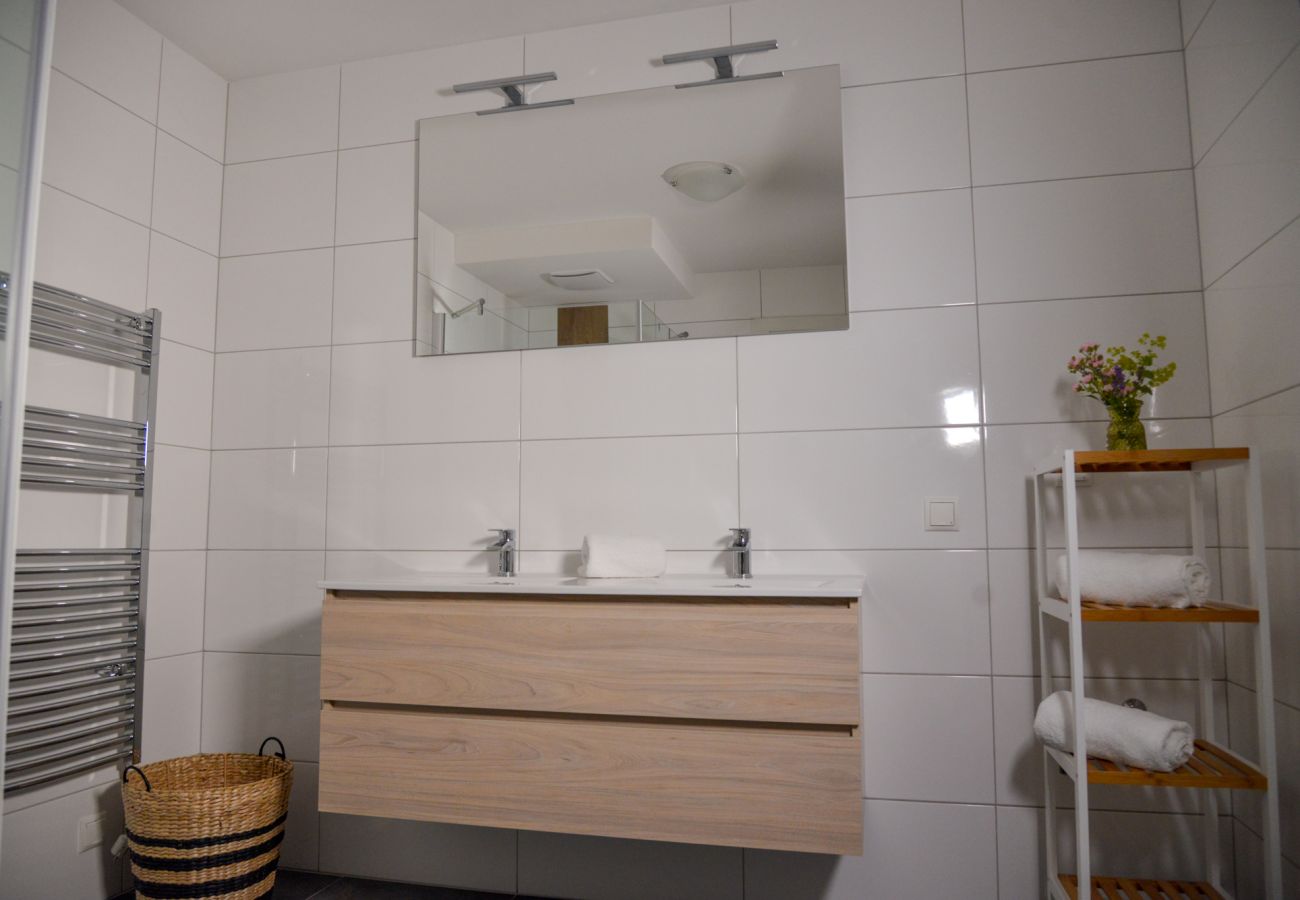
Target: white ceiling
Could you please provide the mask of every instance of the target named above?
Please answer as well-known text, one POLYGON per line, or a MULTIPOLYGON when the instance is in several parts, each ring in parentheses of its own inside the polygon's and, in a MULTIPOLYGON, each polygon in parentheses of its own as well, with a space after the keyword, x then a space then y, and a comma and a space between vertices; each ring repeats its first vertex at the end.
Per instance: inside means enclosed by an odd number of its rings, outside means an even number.
POLYGON ((714 5, 720 0, 117 0, 124 7, 229 80, 393 54, 714 5))
POLYGON ((426 119, 420 123, 419 210, 454 233, 644 216, 653 217, 693 273, 843 264, 845 251, 839 67, 830 66, 786 72, 786 77, 678 91, 670 87, 581 98, 572 106, 485 116, 466 114, 426 119), (745 188, 710 204, 685 197, 665 183, 660 174, 675 163, 707 159, 737 165, 748 176, 745 188))

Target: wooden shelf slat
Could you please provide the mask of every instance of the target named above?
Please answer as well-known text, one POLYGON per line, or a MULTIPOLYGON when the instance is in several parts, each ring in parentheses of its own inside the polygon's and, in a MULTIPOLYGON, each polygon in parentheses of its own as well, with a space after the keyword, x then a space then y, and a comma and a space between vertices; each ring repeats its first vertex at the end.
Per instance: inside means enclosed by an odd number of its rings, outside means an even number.
MULTIPOLYGON (((1244 447, 1163 449, 1137 451, 1111 451, 1081 450, 1075 452, 1075 471, 1081 473, 1138 472, 1188 471, 1196 464, 1227 464, 1247 460, 1249 456, 1249 449, 1244 447)), ((1059 467, 1053 471, 1060 473, 1059 467)))
POLYGON ((1258 769, 1208 741, 1197 739, 1192 760, 1172 772, 1157 772, 1125 766, 1111 761, 1090 757, 1087 761, 1089 783, 1141 786, 1224 789, 1267 790, 1267 777, 1258 769))
POLYGON ((1259 609, 1217 601, 1208 601, 1202 605, 1183 608, 1129 606, 1093 600, 1083 600, 1081 604, 1081 613, 1083 621, 1126 622, 1202 622, 1257 623, 1259 619, 1259 609))
MULTIPOLYGON (((1161 879, 1103 876, 1091 878, 1092 888, 1090 900, 1225 900, 1224 896, 1210 883, 1161 879)), ((1057 877, 1070 900, 1079 900, 1079 887, 1077 877, 1070 874, 1062 874, 1057 877)))

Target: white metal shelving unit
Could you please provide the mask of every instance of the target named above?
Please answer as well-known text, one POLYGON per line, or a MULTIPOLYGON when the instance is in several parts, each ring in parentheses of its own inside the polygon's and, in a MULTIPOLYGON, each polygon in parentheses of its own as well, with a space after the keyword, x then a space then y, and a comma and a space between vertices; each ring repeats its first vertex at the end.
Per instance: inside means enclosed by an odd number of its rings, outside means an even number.
POLYGON ((1056 900, 1077 900, 1081 895, 1099 900, 1217 900, 1231 896, 1222 886, 1218 789, 1256 790, 1263 794, 1264 885, 1268 899, 1282 898, 1272 673, 1259 463, 1247 447, 1176 450, 1118 451, 1064 450, 1034 471, 1036 603, 1038 611, 1041 700, 1054 691, 1047 641, 1047 625, 1054 619, 1067 626, 1070 687, 1072 693, 1074 754, 1044 747, 1046 814, 1047 895, 1056 900), (1216 601, 1186 609, 1130 607, 1081 599, 1079 586, 1072 576, 1067 599, 1053 597, 1049 588, 1045 498, 1058 476, 1063 498, 1065 545, 1071 574, 1078 571, 1079 528, 1076 478, 1067 474, 1187 472, 1192 553, 1205 557, 1204 480, 1215 468, 1242 467, 1245 475, 1249 573, 1249 604, 1216 601), (1190 762, 1169 773, 1141 770, 1089 757, 1084 752, 1084 621, 1137 622, 1148 628, 1172 622, 1198 623, 1198 712, 1196 750, 1190 762), (1140 877, 1097 876, 1092 872, 1089 824, 1089 784, 1198 788, 1203 825, 1204 881, 1177 881, 1140 877), (1242 623, 1255 627, 1255 663, 1260 759, 1254 763, 1230 751, 1216 734, 1213 683, 1213 627, 1218 623, 1242 623), (1058 821, 1053 766, 1059 766, 1073 783, 1077 872, 1060 873, 1056 851, 1058 821))

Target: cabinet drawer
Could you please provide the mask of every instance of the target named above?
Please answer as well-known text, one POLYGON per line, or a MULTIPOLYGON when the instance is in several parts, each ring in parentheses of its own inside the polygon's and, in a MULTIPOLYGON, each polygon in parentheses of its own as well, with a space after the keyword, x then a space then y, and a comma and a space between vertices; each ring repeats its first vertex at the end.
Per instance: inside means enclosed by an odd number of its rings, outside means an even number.
POLYGON ((410 709, 351 708, 326 704, 321 721, 320 810, 329 812, 643 839, 839 854, 861 854, 860 738, 856 730, 740 726, 485 713, 448 713, 410 709))
POLYGON ((656 601, 652 600, 500 599, 435 597, 332 595, 326 597, 323 620, 321 697, 326 700, 447 707, 772 722, 855 725, 859 722, 857 603, 656 601))

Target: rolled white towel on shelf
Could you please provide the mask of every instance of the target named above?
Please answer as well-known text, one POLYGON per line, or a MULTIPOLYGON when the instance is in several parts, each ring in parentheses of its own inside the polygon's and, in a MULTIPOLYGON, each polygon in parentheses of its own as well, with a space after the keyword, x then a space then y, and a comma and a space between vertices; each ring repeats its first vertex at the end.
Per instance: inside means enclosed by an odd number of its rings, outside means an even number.
MULTIPOLYGON (((1082 599, 1115 603, 1123 605, 1180 608, 1202 604, 1209 598, 1210 576, 1206 564, 1198 557, 1188 556, 1093 550, 1080 550, 1078 580, 1082 599)), ((1068 555, 1062 554, 1057 563, 1056 587, 1060 598, 1068 600, 1069 580, 1068 555)))
MULTIPOLYGON (((1142 710, 1118 705, 1087 697, 1084 702, 1085 747, 1087 755, 1153 771, 1170 772, 1184 765, 1193 756, 1194 744, 1192 730, 1188 723, 1170 719, 1142 710)), ((1074 752, 1073 699, 1069 691, 1057 691, 1040 702, 1034 721, 1034 733, 1048 746, 1070 754, 1074 752)))
POLYGON ((666 570, 666 550, 660 541, 648 538, 602 534, 589 534, 584 537, 579 575, 589 578, 641 578, 662 576, 666 570))

